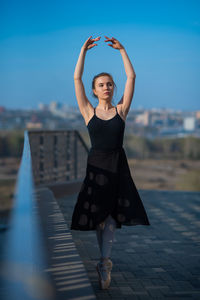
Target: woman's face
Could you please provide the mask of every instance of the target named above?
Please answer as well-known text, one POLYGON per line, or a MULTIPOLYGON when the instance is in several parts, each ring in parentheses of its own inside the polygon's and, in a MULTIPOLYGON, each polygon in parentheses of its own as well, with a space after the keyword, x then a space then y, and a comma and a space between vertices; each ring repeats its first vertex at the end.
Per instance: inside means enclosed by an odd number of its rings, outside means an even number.
POLYGON ((93 89, 94 94, 100 99, 109 100, 111 100, 113 96, 114 89, 114 85, 112 79, 108 76, 100 76, 102 77, 98 77, 95 81, 95 89, 93 89))

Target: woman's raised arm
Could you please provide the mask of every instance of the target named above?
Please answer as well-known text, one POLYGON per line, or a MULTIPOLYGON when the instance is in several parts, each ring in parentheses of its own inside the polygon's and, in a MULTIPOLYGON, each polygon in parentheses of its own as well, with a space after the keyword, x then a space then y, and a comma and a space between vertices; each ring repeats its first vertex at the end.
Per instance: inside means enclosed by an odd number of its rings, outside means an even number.
POLYGON ((99 40, 100 38, 101 37, 94 38, 96 39, 91 39, 91 35, 86 41, 82 47, 80 52, 78 60, 75 68, 74 75, 75 92, 76 96, 80 111, 81 112, 83 116, 87 115, 87 109, 88 105, 92 106, 87 97, 86 96, 84 86, 82 80, 82 73, 83 75, 85 56, 87 51, 95 46, 98 46, 94 42, 99 40))
POLYGON ((132 100, 134 92, 135 82, 136 75, 133 67, 127 53, 125 49, 120 43, 118 40, 112 37, 111 39, 105 36, 106 39, 105 42, 110 42, 113 44, 107 44, 110 46, 115 49, 119 50, 122 57, 126 74, 127 78, 125 86, 124 93, 121 99, 118 103, 121 107, 122 114, 126 117, 128 113, 132 100))

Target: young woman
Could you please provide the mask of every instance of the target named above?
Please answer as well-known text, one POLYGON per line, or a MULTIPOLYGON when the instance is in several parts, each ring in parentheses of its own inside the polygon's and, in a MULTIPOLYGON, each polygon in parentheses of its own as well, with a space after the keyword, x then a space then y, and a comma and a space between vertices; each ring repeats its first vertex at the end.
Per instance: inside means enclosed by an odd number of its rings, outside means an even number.
POLYGON ((98 104, 95 109, 86 96, 84 86, 81 78, 83 73, 85 56, 88 50, 96 46, 96 42, 100 40, 100 36, 94 39, 90 36, 82 46, 74 74, 75 91, 80 111, 85 121, 89 134, 92 146, 90 149, 87 160, 86 175, 83 181, 72 216, 71 230, 95 230, 100 250, 101 257, 96 267, 99 277, 100 288, 106 289, 110 286, 112 263, 110 256, 116 228, 121 228, 123 224, 127 226, 136 225, 150 225, 146 212, 136 187, 131 176, 123 143, 125 124, 126 119, 131 103, 133 96, 136 76, 133 68, 125 49, 117 39, 105 37, 105 42, 110 42, 109 46, 119 51, 122 57, 127 78, 123 96, 116 106, 112 106, 112 99, 115 86, 112 76, 108 73, 100 73, 93 78, 92 87, 93 95, 98 98, 98 104))

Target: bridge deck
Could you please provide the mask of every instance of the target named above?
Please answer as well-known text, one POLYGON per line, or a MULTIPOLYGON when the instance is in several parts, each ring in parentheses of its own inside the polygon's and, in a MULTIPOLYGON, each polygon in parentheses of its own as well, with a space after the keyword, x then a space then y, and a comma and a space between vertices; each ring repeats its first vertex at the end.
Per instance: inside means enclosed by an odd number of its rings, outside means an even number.
MULTIPOLYGON (((169 299, 200 299, 200 192, 186 192, 143 190, 139 192, 142 198, 152 226, 143 226, 139 225, 130 227, 124 226, 120 229, 116 230, 111 256, 113 262, 112 279, 111 285, 109 291, 100 291, 98 284, 98 280, 95 267, 100 255, 95 232, 71 231, 76 246, 86 269, 97 299, 169 299)), ((76 200, 76 195, 59 199, 57 200, 69 228, 73 208, 76 200)))

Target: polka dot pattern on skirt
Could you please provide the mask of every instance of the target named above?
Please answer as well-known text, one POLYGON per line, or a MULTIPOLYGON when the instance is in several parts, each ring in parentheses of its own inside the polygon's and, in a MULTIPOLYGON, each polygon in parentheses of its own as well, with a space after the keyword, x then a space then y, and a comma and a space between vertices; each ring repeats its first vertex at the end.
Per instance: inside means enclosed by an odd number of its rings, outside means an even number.
MULTIPOLYGON (((80 188, 80 192, 77 196, 77 200, 72 217, 71 229, 80 230, 96 230, 98 225, 103 230, 105 227, 105 222, 101 222, 108 213, 115 219, 117 228, 121 228, 122 225, 136 225, 138 224, 149 225, 148 219, 143 205, 136 187, 132 179, 125 152, 123 148, 114 150, 106 149, 92 149, 89 153, 86 171, 86 175, 80 188)), ((111 232, 113 229, 112 224, 109 229, 111 232)))
POLYGON ((89 186, 87 192, 90 196, 92 193, 92 187, 89 186))
POLYGON ((87 209, 88 211, 89 207, 89 202, 88 201, 84 202, 84 205, 83 205, 85 209, 87 209))
POLYGON ((124 198, 118 198, 118 202, 120 206, 129 207, 130 205, 130 201, 128 199, 124 198))
POLYGON ((97 174, 95 178, 96 182, 98 185, 102 186, 108 183, 108 178, 103 174, 97 174))
POLYGON ((125 217, 123 214, 119 214, 118 213, 117 218, 119 222, 124 222, 126 218, 125 217))
POLYGON ((91 207, 91 212, 95 213, 96 211, 97 213, 98 209, 96 205, 94 204, 92 204, 91 207))

